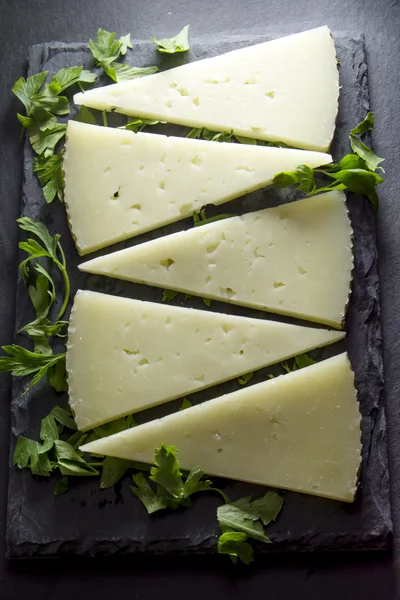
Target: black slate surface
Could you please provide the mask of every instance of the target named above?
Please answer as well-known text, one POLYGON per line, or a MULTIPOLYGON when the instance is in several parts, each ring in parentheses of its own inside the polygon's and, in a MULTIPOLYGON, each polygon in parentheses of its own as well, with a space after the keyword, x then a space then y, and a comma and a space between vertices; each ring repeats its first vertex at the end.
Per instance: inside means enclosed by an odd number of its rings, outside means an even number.
MULTIPOLYGON (((368 201, 350 197, 349 208, 354 229, 355 265, 353 291, 347 323, 348 333, 346 345, 355 371, 362 415, 363 461, 360 490, 355 505, 347 505, 293 493, 285 493, 285 508, 278 522, 269 531, 275 545, 259 547, 268 551, 329 549, 384 548, 389 546, 391 530, 385 420, 383 405, 383 381, 379 311, 379 290, 374 216, 368 201)), ((218 500, 210 495, 198 499, 191 510, 148 517, 140 503, 130 495, 127 479, 114 490, 99 491, 96 481, 77 481, 67 495, 55 499, 52 494, 54 482, 35 480, 30 474, 10 468, 7 540, 9 557, 123 554, 134 552, 159 554, 215 551, 217 529, 215 515, 218 500)), ((77 273, 78 257, 68 232, 63 206, 45 206, 38 183, 32 175, 30 149, 26 148, 24 173, 23 214, 44 219, 52 231, 63 233, 63 245, 66 250, 73 291, 82 287, 156 301, 160 301, 160 292, 151 288, 77 273)), ((338 126, 333 151, 338 157, 347 151, 347 135, 350 128, 364 116, 368 107, 367 72, 363 39, 358 35, 338 33, 336 37, 340 67, 342 89, 338 126)), ((13 432, 34 435, 41 419, 58 398, 45 387, 40 387, 20 400, 20 383, 15 382, 13 392, 13 432)), ((31 73, 44 68, 51 71, 74 64, 89 64, 89 55, 83 46, 49 45, 33 48, 30 57, 31 73)), ((247 35, 215 40, 204 38, 192 41, 191 60, 221 53, 236 47, 265 40, 267 36, 247 35)), ((293 192, 266 190, 228 204, 230 211, 244 212, 292 199, 293 192)), ((263 488, 235 482, 219 481, 219 485, 233 498, 248 494, 261 495, 263 488)), ((153 64, 158 58, 152 44, 138 41, 133 50, 136 65, 153 64)), ((30 307, 23 285, 18 285, 16 328, 30 318, 30 307)), ((214 302, 213 309, 263 318, 267 315, 214 302)), ((197 394, 195 400, 200 401, 234 389, 235 382, 197 394)), ((190 222, 183 222, 140 237, 140 242, 179 229, 190 222)), ((170 404, 141 417, 158 416, 171 410, 170 404)), ((319 352, 319 357, 327 357, 339 346, 319 352)), ((264 369, 251 383, 266 378, 264 369)), ((185 60, 184 56, 172 57, 175 65, 185 60)), ((185 304, 201 307, 201 302, 194 300, 185 304)))

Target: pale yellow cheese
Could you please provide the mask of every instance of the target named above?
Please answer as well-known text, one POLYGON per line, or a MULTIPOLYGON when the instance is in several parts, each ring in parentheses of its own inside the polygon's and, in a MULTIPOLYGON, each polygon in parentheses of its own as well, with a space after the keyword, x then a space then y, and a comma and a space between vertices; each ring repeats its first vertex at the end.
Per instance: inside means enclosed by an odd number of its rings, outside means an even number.
POLYGON ((343 339, 343 333, 291 325, 200 310, 196 310, 134 300, 86 291, 78 291, 71 314, 67 348, 67 364, 70 404, 79 429, 84 430, 117 418, 214 385, 262 367, 276 363, 289 357, 343 339))
POLYGON ((192 127, 205 127, 217 131, 232 131, 241 136, 271 141, 282 141, 291 146, 324 151, 329 147, 333 136, 338 106, 339 80, 334 44, 330 31, 326 26, 237 50, 212 58, 202 60, 149 76, 87 91, 74 95, 75 103, 102 110, 110 110, 130 115, 162 120, 192 127))
POLYGON ((208 474, 312 494, 349 502, 353 502, 361 457, 360 418, 353 374, 346 353, 311 366, 212 400, 83 446, 81 450, 99 454, 152 463, 155 448, 163 443, 176 446, 181 467, 187 469, 199 466, 208 474))
POLYGON ((281 206, 219 221, 167 236, 86 262, 79 267, 84 271, 140 282, 268 311, 285 314, 341 328, 349 296, 353 263, 352 248, 352 231, 343 192, 335 191, 281 206))
POLYGON ((67 131, 67 141, 64 161, 65 181, 65 200, 72 232, 79 252, 83 254, 184 218, 208 204, 221 204, 246 193, 271 184, 274 176, 281 171, 291 171, 303 163, 313 168, 331 162, 331 155, 298 150, 215 142, 128 131, 120 129, 94 126, 69 120, 67 131))

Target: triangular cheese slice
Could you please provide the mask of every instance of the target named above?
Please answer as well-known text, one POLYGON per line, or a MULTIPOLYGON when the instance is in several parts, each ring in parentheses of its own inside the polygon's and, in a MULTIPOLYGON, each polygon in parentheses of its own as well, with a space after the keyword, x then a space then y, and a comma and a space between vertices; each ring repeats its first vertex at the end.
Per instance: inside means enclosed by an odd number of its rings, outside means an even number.
POLYGON ((330 31, 326 26, 231 52, 212 58, 202 60, 145 77, 87 91, 74 96, 75 103, 102 110, 114 111, 129 115, 161 120, 193 127, 206 127, 218 131, 230 131, 241 136, 271 141, 282 141, 292 146, 314 150, 326 150, 330 145, 333 135, 338 106, 339 80, 334 44, 330 31))
POLYGON ((65 184, 65 200, 72 232, 80 253, 84 254, 192 215, 195 211, 208 204, 221 204, 248 192, 271 184, 275 174, 282 171, 291 171, 301 164, 305 164, 313 168, 331 162, 331 155, 307 151, 216 142, 143 133, 135 133, 121 129, 101 127, 68 121, 66 153, 64 160, 65 184))
POLYGON ((167 236, 83 263, 79 268, 84 271, 139 282, 268 311, 285 314, 334 326, 341 327, 349 295, 353 263, 352 250, 352 233, 343 191, 334 191, 307 199, 215 222, 167 236))
POLYGON ((199 465, 208 474, 312 494, 349 502, 353 502, 360 460, 360 417, 353 375, 346 353, 314 365, 218 398, 85 445, 81 450, 93 453, 149 463, 153 462, 154 450, 164 444, 176 446, 181 467, 188 470, 199 465))
POLYGON ((67 350, 67 366, 70 402, 79 429, 84 430, 117 418, 211 386, 314 348, 332 343, 345 337, 342 333, 271 322, 267 321, 139 301, 81 290, 76 296, 71 314, 67 350))

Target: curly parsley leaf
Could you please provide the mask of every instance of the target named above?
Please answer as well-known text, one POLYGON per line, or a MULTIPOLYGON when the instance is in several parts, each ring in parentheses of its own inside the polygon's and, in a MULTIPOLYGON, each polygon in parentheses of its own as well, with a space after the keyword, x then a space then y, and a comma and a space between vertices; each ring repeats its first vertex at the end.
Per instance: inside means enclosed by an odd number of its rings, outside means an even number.
POLYGON ((166 53, 170 54, 188 51, 190 48, 188 38, 189 25, 185 25, 182 29, 176 36, 169 38, 157 39, 153 36, 151 39, 157 46, 158 51, 162 53, 166 53))

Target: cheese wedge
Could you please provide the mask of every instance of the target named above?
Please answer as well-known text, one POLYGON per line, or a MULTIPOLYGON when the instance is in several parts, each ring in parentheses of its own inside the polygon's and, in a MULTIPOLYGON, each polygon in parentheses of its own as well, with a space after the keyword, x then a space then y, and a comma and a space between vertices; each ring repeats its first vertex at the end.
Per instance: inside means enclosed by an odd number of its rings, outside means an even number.
POLYGON ((353 263, 352 250, 352 232, 343 192, 335 191, 280 206, 226 219, 160 238, 88 261, 78 267, 83 271, 139 282, 278 313, 285 314, 334 326, 341 327, 349 296, 353 263))
POLYGON ((135 133, 120 129, 101 127, 69 121, 67 132, 67 144, 64 162, 65 180, 65 201, 73 236, 80 253, 84 254, 122 240, 190 216, 206 204, 221 204, 248 192, 271 184, 274 176, 277 172, 294 170, 300 163, 314 167, 331 162, 331 155, 297 150, 213 142, 143 133, 135 133))
POLYGON ((71 314, 67 350, 67 365, 70 403, 79 429, 84 430, 117 418, 208 387, 303 352, 338 341, 344 337, 343 333, 308 328, 254 319, 139 301, 86 291, 78 291, 71 314))
POLYGON ((325 150, 329 148, 333 135, 338 107, 339 79, 334 44, 330 31, 326 26, 230 52, 216 57, 202 60, 145 77, 87 91, 74 95, 74 103, 102 110, 110 110, 129 115, 161 120, 193 127, 205 127, 218 131, 232 131, 237 135, 269 141, 282 141, 292 146, 314 150, 325 150))
POLYGON ((181 467, 188 470, 199 465, 208 474, 312 494, 349 502, 353 502, 361 458, 360 417, 353 374, 346 353, 314 365, 218 398, 85 445, 81 450, 93 453, 149 463, 153 461, 154 452, 162 443, 176 446, 181 467))

